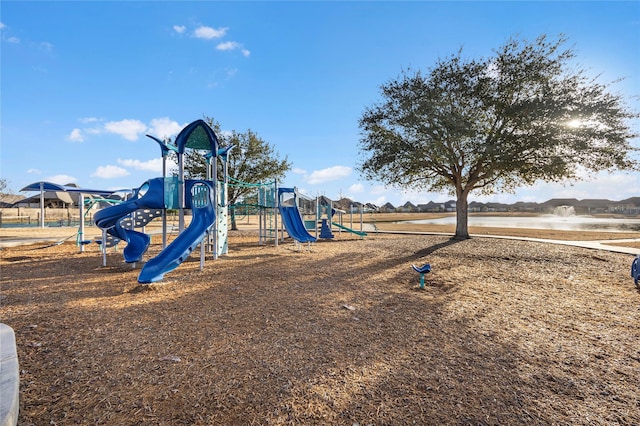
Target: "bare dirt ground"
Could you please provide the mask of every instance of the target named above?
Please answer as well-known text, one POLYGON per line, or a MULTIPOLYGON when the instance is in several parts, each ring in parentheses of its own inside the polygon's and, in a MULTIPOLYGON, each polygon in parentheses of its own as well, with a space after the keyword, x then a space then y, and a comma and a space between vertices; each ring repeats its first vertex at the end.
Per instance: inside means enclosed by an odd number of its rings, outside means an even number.
MULTIPOLYGON (((138 286, 139 268, 123 262, 121 251, 109 250, 106 268, 94 243, 81 254, 71 238, 60 244, 42 242, 0 250, 1 296, 0 320, 15 329, 21 373, 19 425, 84 424, 117 425, 302 425, 519 424, 640 425, 640 293, 629 276, 632 255, 534 242, 480 238, 458 241, 443 235, 370 235, 363 239, 345 232, 310 246, 296 246, 290 239, 278 246, 258 245, 255 231, 230 232, 230 255, 207 261, 202 271, 197 252, 160 284, 138 286), (410 264, 431 263, 424 290, 410 264)), ((147 258, 159 253, 159 236, 154 236, 147 258)))

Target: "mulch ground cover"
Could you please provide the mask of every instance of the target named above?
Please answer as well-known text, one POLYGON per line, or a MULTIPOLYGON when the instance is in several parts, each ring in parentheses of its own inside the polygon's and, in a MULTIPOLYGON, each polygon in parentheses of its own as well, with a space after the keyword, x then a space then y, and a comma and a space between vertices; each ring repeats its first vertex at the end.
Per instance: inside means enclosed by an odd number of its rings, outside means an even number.
MULTIPOLYGON (((257 233, 231 232, 228 255, 213 261, 209 255, 202 271, 197 251, 161 283, 143 287, 136 282, 140 266, 123 263, 121 251, 109 251, 105 267, 95 246, 80 254, 74 243, 29 245, 0 250, 1 296, 0 320, 15 329, 20 367, 20 425, 325 425, 500 424, 640 425, 640 294, 629 274, 633 256, 565 246, 522 241, 476 238, 460 241, 437 235, 370 235, 364 239, 344 234, 333 240, 298 247, 288 240, 278 246, 257 244, 257 233), (410 265, 432 264, 423 290, 410 265)), ((159 252, 158 236, 147 257, 159 252)))

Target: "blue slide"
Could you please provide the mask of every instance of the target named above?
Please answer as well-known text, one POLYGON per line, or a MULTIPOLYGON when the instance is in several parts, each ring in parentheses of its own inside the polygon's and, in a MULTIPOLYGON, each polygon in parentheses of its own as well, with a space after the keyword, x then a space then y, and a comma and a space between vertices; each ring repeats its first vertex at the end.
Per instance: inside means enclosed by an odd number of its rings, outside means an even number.
POLYGON ((156 178, 147 181, 139 188, 135 192, 133 198, 123 203, 102 209, 94 215, 94 220, 97 226, 102 229, 106 229, 109 234, 122 240, 128 243, 123 251, 123 255, 126 262, 132 263, 141 261, 142 257, 148 248, 150 243, 150 236, 140 232, 123 228, 120 221, 126 216, 139 209, 152 208, 158 209, 164 207, 164 178, 156 178))
POLYGON ((200 201, 194 200, 191 201, 192 214, 192 220, 188 227, 158 255, 146 262, 141 271, 138 278, 138 282, 145 284, 156 282, 162 280, 165 274, 177 268, 191 253, 202 241, 209 231, 215 221, 215 212, 213 204, 212 188, 208 185, 200 184, 209 190, 200 193, 205 196, 200 201))
POLYGON ((297 206, 280 206, 279 209, 282 220, 289 235, 295 240, 301 243, 310 242, 316 242, 316 238, 307 231, 297 206))

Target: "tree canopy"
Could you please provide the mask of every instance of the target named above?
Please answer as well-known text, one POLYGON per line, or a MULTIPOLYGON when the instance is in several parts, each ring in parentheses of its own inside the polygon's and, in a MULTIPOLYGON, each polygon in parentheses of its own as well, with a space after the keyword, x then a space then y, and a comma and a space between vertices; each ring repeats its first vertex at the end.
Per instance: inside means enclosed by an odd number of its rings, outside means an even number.
MULTIPOLYGON (((204 121, 214 130, 218 138, 220 148, 233 146, 229 156, 227 173, 233 180, 251 184, 256 184, 269 182, 283 178, 291 166, 287 158, 281 159, 273 146, 264 140, 255 132, 250 129, 243 133, 238 132, 234 130, 229 132, 222 131, 219 123, 210 117, 205 117, 204 121)), ((184 155, 184 168, 186 176, 190 178, 206 178, 206 159, 202 151, 190 150, 184 155)), ((232 205, 254 190, 249 186, 230 185, 228 189, 228 203, 232 205)), ((234 210, 232 210, 232 229, 236 229, 234 210)), ((218 161, 218 176, 222 176, 221 166, 218 161)))
POLYGON ((636 136, 628 123, 639 115, 630 110, 621 95, 610 92, 611 84, 601 84, 574 63, 576 55, 572 48, 563 48, 567 40, 562 36, 554 40, 541 35, 533 43, 512 38, 489 58, 465 59, 460 51, 448 58, 439 61, 427 72, 403 70, 399 77, 381 85, 381 101, 365 109, 359 123, 361 131, 360 150, 362 156, 359 168, 363 177, 397 187, 450 193, 456 196, 457 221, 456 238, 468 238, 468 196, 473 190, 487 195, 503 191, 511 192, 517 187, 541 181, 559 182, 568 179, 579 180, 581 168, 590 171, 639 169, 639 163, 630 156, 635 149, 630 142, 636 136))

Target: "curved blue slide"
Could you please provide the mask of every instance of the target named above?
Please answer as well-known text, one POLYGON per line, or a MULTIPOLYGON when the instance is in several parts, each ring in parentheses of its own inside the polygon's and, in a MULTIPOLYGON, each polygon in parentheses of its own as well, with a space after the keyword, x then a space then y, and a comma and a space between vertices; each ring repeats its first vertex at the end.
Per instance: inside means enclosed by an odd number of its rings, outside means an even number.
POLYGON ((307 231, 297 206, 279 206, 280 214, 288 234, 295 240, 301 243, 310 242, 316 242, 316 238, 307 231))
POLYGON ((127 242, 127 245, 123 251, 124 260, 128 263, 132 263, 141 261, 142 257, 148 248, 150 243, 150 236, 140 232, 123 228, 121 224, 122 218, 139 209, 150 208, 164 208, 164 178, 156 178, 147 181, 136 191, 133 198, 120 204, 105 208, 97 212, 94 216, 94 221, 97 226, 102 229, 106 229, 109 234, 122 240, 127 242))
POLYGON ((192 212, 192 218, 191 222, 187 228, 159 254, 145 263, 138 277, 138 282, 145 284, 153 283, 162 280, 165 274, 177 268, 191 253, 202 241, 209 231, 215 221, 215 212, 213 204, 212 189, 209 185, 205 185, 208 189, 204 202, 197 203, 192 200, 191 204, 192 212))

